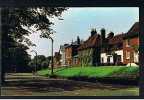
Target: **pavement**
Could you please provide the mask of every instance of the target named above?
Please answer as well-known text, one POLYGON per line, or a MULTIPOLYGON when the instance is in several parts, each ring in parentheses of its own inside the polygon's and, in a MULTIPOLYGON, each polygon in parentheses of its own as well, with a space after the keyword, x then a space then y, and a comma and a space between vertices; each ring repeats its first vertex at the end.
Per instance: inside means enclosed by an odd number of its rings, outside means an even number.
POLYGON ((6 76, 6 84, 1 88, 1 92, 2 96, 112 96, 119 95, 117 96, 125 95, 132 96, 139 95, 139 88, 135 86, 116 85, 111 84, 107 84, 95 83, 78 81, 63 79, 59 79, 49 78, 37 75, 33 75, 32 73, 7 73, 6 76))

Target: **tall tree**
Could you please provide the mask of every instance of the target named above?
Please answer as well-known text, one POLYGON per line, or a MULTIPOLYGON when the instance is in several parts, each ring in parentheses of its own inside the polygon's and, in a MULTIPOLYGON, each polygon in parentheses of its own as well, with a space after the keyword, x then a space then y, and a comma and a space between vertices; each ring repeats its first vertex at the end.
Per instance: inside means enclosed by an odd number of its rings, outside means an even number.
POLYGON ((37 63, 37 67, 36 70, 39 70, 43 68, 42 64, 45 60, 46 62, 46 57, 43 55, 38 55, 37 57, 35 56, 29 63, 29 64, 31 67, 35 67, 36 63, 37 63), (36 61, 37 61, 37 62, 36 62, 36 61))
POLYGON ((77 37, 77 43, 79 46, 80 43, 80 39, 78 35, 77 37))
POLYGON ((55 32, 51 27, 54 23, 50 21, 50 18, 57 17, 60 19, 63 11, 67 9, 63 7, 44 7, 34 8, 30 8, 24 7, 26 8, 3 8, 1 9, 2 27, 2 68, 1 75, 2 83, 4 82, 4 78, 5 68, 10 67, 11 63, 8 64, 8 61, 11 61, 10 52, 12 50, 8 50, 11 48, 15 48, 20 46, 16 44, 19 43, 24 43, 24 42, 28 45, 26 46, 31 46, 35 45, 27 38, 24 36, 27 36, 35 31, 41 31, 41 33, 40 37, 44 38, 48 38, 50 34, 52 34, 55 32))

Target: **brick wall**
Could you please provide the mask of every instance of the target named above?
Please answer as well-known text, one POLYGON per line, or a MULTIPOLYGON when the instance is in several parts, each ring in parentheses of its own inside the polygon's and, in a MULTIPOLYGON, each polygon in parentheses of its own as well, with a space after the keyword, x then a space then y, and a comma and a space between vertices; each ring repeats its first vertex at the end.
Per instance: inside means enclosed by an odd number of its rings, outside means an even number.
POLYGON ((66 49, 65 47, 65 53, 66 65, 71 65, 72 63, 72 48, 71 47, 67 47, 66 49))
POLYGON ((122 63, 126 64, 130 63, 131 62, 129 61, 134 62, 135 53, 134 55, 135 51, 133 48, 133 46, 136 46, 137 45, 138 47, 139 43, 139 38, 137 37, 133 38, 132 38, 128 40, 128 39, 123 40, 123 50, 124 50, 123 54, 124 52, 123 56, 124 54, 123 60, 124 62, 122 63), (131 60, 130 61, 130 59, 131 59, 131 60))

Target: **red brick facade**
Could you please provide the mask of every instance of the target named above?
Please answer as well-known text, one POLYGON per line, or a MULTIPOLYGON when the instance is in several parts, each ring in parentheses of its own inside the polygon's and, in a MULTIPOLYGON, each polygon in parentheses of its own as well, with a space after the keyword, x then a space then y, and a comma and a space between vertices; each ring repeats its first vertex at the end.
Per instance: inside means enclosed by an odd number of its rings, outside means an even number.
POLYGON ((124 39, 123 42, 123 53, 124 55, 123 59, 124 63, 123 61, 124 64, 133 63, 139 63, 138 57, 139 59, 138 55, 140 54, 138 54, 139 40, 138 34, 139 32, 139 24, 137 21, 126 34, 124 39))
POLYGON ((124 62, 122 63, 127 64, 131 62, 132 63, 137 63, 139 62, 135 62, 134 59, 135 55, 133 54, 135 53, 134 46, 138 46, 139 44, 139 38, 137 37, 136 37, 129 39, 125 39, 123 42, 123 51, 124 55, 123 60, 124 62))
POLYGON ((65 55, 66 65, 72 65, 72 47, 70 46, 68 47, 66 47, 65 50, 65 55))
POLYGON ((70 45, 66 47, 65 50, 65 57, 66 65, 70 66, 73 65, 74 66, 80 64, 79 58, 78 57, 77 50, 78 46, 76 45, 70 45))

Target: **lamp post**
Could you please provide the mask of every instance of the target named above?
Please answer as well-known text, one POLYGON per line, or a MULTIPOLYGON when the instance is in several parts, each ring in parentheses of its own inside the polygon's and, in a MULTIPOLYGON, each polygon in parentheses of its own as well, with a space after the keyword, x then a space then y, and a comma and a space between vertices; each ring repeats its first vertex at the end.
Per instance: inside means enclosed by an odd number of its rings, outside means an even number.
POLYGON ((30 51, 33 52, 34 52, 36 56, 35 68, 35 72, 36 74, 37 66, 37 52, 34 50, 30 51))
POLYGON ((52 42, 52 46, 51 51, 52 49, 51 54, 51 74, 52 76, 54 72, 53 71, 54 66, 53 57, 53 42, 54 42, 53 38, 49 36, 49 40, 50 38, 52 42))

